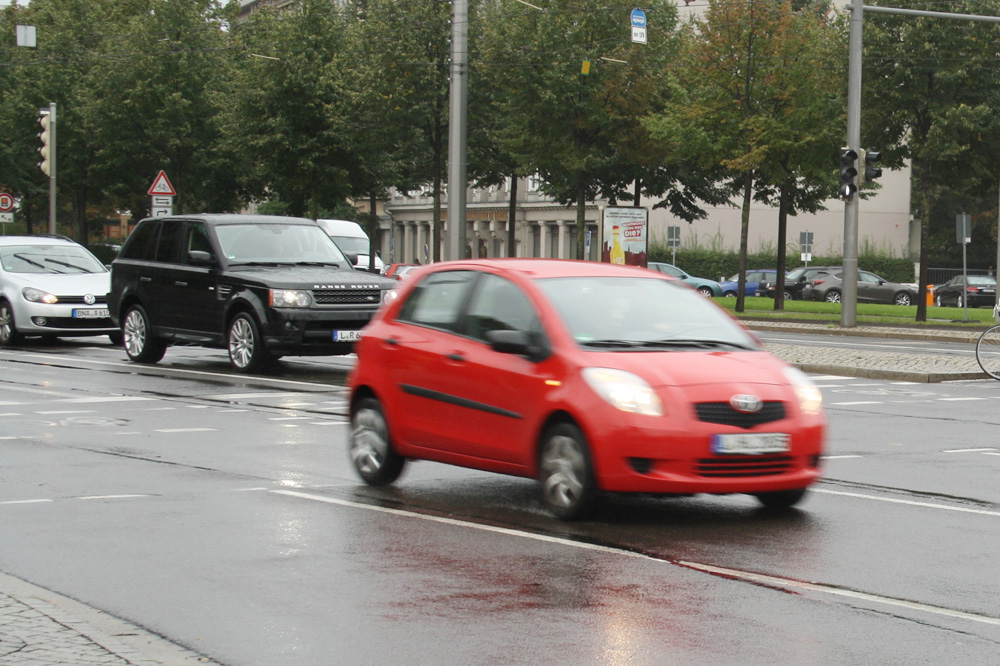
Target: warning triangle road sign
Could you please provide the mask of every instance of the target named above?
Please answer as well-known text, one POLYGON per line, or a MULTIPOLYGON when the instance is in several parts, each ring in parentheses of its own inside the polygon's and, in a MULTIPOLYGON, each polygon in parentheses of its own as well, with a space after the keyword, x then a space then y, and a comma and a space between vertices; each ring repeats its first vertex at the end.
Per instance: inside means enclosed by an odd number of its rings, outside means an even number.
POLYGON ((172 185, 163 170, 161 170, 154 180, 148 192, 151 195, 165 195, 174 196, 176 193, 172 185))

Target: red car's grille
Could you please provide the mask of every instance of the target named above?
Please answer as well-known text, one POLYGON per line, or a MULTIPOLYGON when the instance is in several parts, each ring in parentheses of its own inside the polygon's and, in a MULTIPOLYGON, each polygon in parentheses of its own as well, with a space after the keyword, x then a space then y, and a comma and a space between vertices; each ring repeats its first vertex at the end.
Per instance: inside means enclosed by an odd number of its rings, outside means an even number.
POLYGON ((729 403, 723 402, 699 403, 695 405, 699 421, 745 428, 751 428, 758 425, 784 419, 785 415, 784 403, 779 401, 764 402, 760 411, 753 413, 743 413, 732 408, 729 403))
POLYGON ((762 455, 760 456, 707 458, 698 459, 695 464, 695 470, 698 475, 706 477, 740 477, 778 475, 792 470, 794 461, 793 456, 781 455, 762 455))

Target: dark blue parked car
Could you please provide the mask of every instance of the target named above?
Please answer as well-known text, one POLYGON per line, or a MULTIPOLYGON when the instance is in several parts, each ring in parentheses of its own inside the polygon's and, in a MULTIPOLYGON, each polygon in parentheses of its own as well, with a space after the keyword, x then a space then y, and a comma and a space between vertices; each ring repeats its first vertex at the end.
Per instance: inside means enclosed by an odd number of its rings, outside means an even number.
MULTIPOLYGON (((776 269, 764 269, 762 270, 747 270, 745 287, 744 292, 745 296, 755 296, 760 282, 764 281, 775 282, 777 274, 776 269)), ((739 275, 735 274, 727 280, 720 283, 724 297, 737 297, 739 275)))

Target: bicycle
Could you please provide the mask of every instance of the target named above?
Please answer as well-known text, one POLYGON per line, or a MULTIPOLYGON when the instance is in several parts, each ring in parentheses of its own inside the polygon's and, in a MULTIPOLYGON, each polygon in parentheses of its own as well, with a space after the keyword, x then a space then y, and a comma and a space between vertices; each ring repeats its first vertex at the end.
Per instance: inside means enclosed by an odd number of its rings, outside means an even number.
POLYGON ((982 333, 976 345, 976 358, 979 365, 986 374, 995 379, 1000 380, 1000 301, 994 306, 994 325, 982 333))

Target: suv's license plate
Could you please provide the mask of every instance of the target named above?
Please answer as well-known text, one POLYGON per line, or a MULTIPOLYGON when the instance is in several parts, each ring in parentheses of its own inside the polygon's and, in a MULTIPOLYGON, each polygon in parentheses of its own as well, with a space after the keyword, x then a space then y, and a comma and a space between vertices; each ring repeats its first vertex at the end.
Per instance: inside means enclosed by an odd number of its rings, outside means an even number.
POLYGON ((362 331, 358 330, 335 330, 333 333, 333 340, 337 342, 355 342, 361 339, 362 335, 362 331))
POLYGON ((109 309, 105 308, 101 309, 73 309, 72 314, 73 318, 86 319, 105 318, 109 318, 109 309))
POLYGON ((790 435, 783 433, 748 433, 744 434, 718 434, 713 436, 712 445, 713 452, 719 455, 753 455, 777 453, 783 453, 790 450, 790 435))

